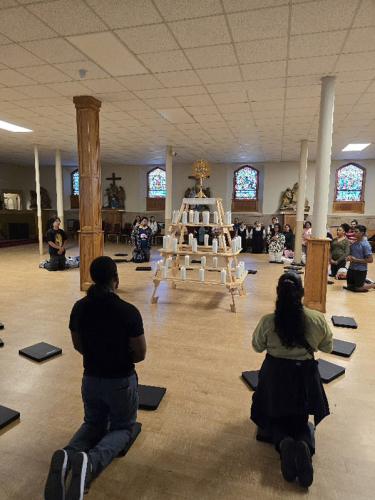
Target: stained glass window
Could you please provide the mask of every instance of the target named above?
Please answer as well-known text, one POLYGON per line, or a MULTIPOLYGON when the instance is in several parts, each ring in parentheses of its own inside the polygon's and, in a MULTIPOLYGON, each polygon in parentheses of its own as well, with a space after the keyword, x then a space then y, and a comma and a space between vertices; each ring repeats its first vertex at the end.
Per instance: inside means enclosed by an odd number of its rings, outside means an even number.
POLYGON ((354 164, 349 164, 342 167, 337 170, 336 189, 336 201, 361 201, 363 198, 364 172, 363 168, 354 164))
POLYGON ((72 185, 71 192, 72 190, 72 195, 79 196, 80 192, 79 194, 79 170, 77 169, 71 173, 71 181, 72 185))
POLYGON ((148 173, 148 198, 166 198, 166 171, 160 168, 155 168, 148 173))
POLYGON ((235 172, 234 177, 234 199, 241 200, 256 200, 258 191, 258 178, 259 174, 257 170, 249 166, 244 166, 235 172))

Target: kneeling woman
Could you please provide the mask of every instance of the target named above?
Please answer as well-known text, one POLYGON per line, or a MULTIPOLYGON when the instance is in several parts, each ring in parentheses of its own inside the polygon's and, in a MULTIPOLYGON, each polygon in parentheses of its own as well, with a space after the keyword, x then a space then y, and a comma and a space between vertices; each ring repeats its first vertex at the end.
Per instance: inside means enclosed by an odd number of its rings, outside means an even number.
POLYGON ((313 470, 311 457, 315 451, 314 432, 308 423, 309 415, 313 415, 316 425, 329 414, 329 407, 314 356, 315 351, 332 352, 332 333, 322 313, 306 308, 301 304, 304 291, 300 277, 294 273, 288 273, 280 277, 277 289, 277 299, 275 312, 262 317, 254 332, 252 342, 255 352, 268 351, 259 374, 259 383, 253 398, 251 418, 258 426, 262 432, 270 436, 281 457, 281 469, 284 479, 291 482, 297 478, 301 486, 308 487, 313 483, 313 470))

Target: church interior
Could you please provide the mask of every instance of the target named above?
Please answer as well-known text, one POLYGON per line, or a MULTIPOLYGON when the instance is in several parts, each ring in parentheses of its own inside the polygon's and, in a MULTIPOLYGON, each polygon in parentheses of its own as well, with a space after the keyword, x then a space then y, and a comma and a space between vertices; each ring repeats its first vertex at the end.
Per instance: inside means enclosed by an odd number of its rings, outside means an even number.
POLYGON ((0 0, 0 500, 42 499, 52 453, 65 445, 84 418, 81 392, 82 357, 73 345, 69 325, 70 312, 91 286, 90 264, 103 254, 117 261, 119 297, 135 306, 142 316, 148 356, 135 365, 140 385, 167 389, 154 411, 138 410, 137 420, 143 428, 125 456, 116 458, 91 484, 87 498, 143 500, 159 499, 240 500, 256 495, 263 499, 290 499, 359 500, 373 498, 375 483, 375 381, 374 264, 368 254, 362 264, 364 290, 350 288, 349 277, 353 263, 348 256, 333 273, 333 245, 344 226, 350 257, 355 228, 365 227, 361 245, 375 250, 375 0, 0 0), (331 414, 316 427, 313 482, 308 489, 282 478, 279 455, 271 444, 257 440, 257 426, 249 417, 254 393, 242 378, 243 372, 260 370, 266 354, 253 351, 252 334, 263 316, 274 312, 279 276, 297 272, 304 285, 304 305, 324 316, 335 340, 355 343, 355 351, 345 358, 333 352, 314 352, 319 366, 329 361, 340 373, 323 384, 331 414), (51 251, 48 235, 57 216, 66 237, 66 270, 50 273, 51 251), (136 217, 157 222, 150 233, 148 255, 137 261, 136 217), (43 341, 62 350, 40 362, 25 357, 18 351, 43 341), (276 225, 293 233, 292 247, 282 235, 282 248, 272 249, 276 225), (354 318, 356 328, 343 328, 332 323, 332 316, 354 318), (8 409, 17 412, 12 421, 1 421, 8 409), (259 229, 260 251, 253 242, 259 229))

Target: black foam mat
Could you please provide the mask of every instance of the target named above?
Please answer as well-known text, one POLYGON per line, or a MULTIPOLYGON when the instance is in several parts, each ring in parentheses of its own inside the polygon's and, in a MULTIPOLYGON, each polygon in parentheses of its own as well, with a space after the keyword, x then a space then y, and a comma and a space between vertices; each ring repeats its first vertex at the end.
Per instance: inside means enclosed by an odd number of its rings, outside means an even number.
POLYGON ((0 430, 14 421, 20 418, 20 413, 7 407, 0 405, 0 430))
POLYGON ((269 263, 274 264, 282 265, 283 263, 283 262, 269 261, 269 263))
POLYGON ((129 450, 136 440, 138 436, 141 432, 142 426, 142 424, 138 422, 136 422, 133 427, 131 438, 126 448, 123 449, 118 455, 118 457, 122 457, 126 455, 129 450))
POLYGON ((0 330, 4 329, 4 324, 0 322, 0 330))
POLYGON ((321 379, 323 383, 329 383, 336 379, 345 373, 345 368, 341 366, 327 361, 322 359, 318 359, 318 367, 321 379))
POLYGON ((0 337, 0 347, 3 347, 4 346, 4 342, 0 337))
POLYGON ((253 274, 253 275, 257 273, 257 270, 248 270, 248 272, 247 270, 248 274, 253 274))
POLYGON ((288 265, 283 267, 285 268, 283 269, 292 270, 298 270, 302 269, 303 266, 301 265, 288 265))
POLYGON ((257 371, 246 371, 242 372, 242 377, 243 379, 251 389, 255 391, 257 387, 258 383, 259 375, 259 370, 257 371))
POLYGON ((351 317, 339 316, 332 316, 331 319, 334 326, 339 327, 349 328, 356 329, 358 328, 358 324, 356 323, 355 319, 351 317))
POLYGON ((138 266, 134 269, 137 271, 151 271, 152 269, 152 267, 150 266, 138 266))
POLYGON ((333 339, 333 345, 332 354, 333 354, 344 357, 350 357, 356 348, 356 344, 351 342, 344 341, 337 339, 333 339))
POLYGON ((130 262, 126 259, 116 258, 112 260, 116 263, 123 263, 130 262))
POLYGON ((302 270, 290 269, 284 269, 284 273, 293 273, 301 275, 305 274, 304 273, 302 270))
POLYGON ((129 255, 126 253, 115 253, 114 256, 117 257, 124 257, 129 255))
POLYGON ((139 409, 153 411, 157 410, 166 392, 166 388, 161 387, 142 385, 138 385, 139 405, 139 409))
POLYGON ((62 354, 62 349, 53 345, 43 342, 38 343, 20 350, 19 349, 19 354, 35 361, 41 362, 56 356, 62 354))

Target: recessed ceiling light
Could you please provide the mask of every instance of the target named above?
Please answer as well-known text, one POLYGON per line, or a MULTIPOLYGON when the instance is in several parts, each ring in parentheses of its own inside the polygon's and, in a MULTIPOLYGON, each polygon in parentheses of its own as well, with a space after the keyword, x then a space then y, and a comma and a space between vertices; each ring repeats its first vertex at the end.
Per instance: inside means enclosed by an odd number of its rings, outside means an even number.
POLYGON ((352 144, 348 144, 342 151, 346 152, 349 151, 361 151, 368 147, 371 143, 359 144, 361 143, 350 143, 352 144))
POLYGON ((22 133, 26 133, 33 132, 31 131, 33 130, 22 127, 16 125, 5 121, 1 121, 0 119, 0 129, 3 129, 11 132, 22 133))

